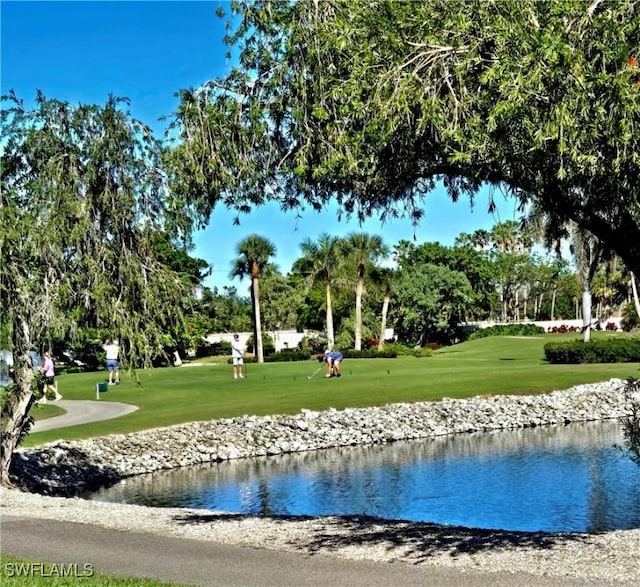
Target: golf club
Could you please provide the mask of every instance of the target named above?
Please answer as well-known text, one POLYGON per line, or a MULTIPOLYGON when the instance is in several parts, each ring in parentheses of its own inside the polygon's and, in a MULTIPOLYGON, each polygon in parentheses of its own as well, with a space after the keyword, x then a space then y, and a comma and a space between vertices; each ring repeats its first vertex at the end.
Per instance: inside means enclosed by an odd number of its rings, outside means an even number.
POLYGON ((311 376, 308 376, 309 381, 311 379, 321 370, 322 366, 320 367, 318 367, 311 376))

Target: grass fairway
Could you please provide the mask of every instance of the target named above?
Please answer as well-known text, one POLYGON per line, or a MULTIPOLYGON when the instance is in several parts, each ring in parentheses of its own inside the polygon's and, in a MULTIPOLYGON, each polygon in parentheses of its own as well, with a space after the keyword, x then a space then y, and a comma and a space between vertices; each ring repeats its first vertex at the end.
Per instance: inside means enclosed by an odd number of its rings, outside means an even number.
MULTIPOLYGON (((539 337, 490 337, 444 348, 427 358, 404 357, 395 359, 344 359, 341 379, 325 379, 325 367, 312 379, 307 378, 321 365, 316 361, 281 363, 247 364, 247 380, 233 380, 231 366, 223 364, 157 369, 138 372, 139 383, 124 374, 120 386, 110 386, 108 392, 101 394, 101 401, 118 401, 137 405, 139 410, 121 418, 32 434, 23 442, 26 447, 58 439, 75 439, 129 432, 187 422, 245 415, 296 413, 302 409, 323 410, 330 408, 361 407, 401 402, 436 400, 446 397, 458 398, 487 394, 532 394, 567 388, 577 384, 603 381, 613 377, 624 379, 639 376, 639 364, 550 365, 544 361, 543 346, 550 336, 557 341, 560 335, 546 335, 539 337)), ((59 389, 66 399, 95 399, 95 383, 104 380, 105 372, 63 375, 58 378, 59 389)), ((46 417, 51 405, 33 411, 35 418, 46 417)))

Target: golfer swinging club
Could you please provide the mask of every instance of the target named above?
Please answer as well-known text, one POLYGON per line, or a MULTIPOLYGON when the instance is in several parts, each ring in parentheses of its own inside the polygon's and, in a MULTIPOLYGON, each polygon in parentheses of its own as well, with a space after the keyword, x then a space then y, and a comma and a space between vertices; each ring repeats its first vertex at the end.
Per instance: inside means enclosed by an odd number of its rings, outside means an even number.
POLYGON ((328 372, 326 376, 328 378, 341 376, 341 363, 344 357, 342 353, 338 351, 331 351, 327 349, 324 354, 319 360, 327 363, 328 372))

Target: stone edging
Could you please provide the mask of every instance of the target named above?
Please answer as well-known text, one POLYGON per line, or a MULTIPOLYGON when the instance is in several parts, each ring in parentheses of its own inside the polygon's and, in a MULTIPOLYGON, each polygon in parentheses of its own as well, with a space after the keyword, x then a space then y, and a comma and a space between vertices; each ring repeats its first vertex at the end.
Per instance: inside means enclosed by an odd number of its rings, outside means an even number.
POLYGON ((68 496, 110 485, 125 477, 173 468, 246 457, 272 455, 354 445, 375 444, 461 433, 534 427, 623 417, 631 412, 620 379, 613 379, 607 382, 577 386, 567 390, 532 396, 480 396, 467 399, 445 399, 435 402, 403 403, 375 407, 318 412, 305 410, 296 415, 252 416, 188 423, 123 435, 113 435, 78 441, 57 441, 33 449, 17 451, 12 470, 13 479, 21 488, 41 493, 68 496))

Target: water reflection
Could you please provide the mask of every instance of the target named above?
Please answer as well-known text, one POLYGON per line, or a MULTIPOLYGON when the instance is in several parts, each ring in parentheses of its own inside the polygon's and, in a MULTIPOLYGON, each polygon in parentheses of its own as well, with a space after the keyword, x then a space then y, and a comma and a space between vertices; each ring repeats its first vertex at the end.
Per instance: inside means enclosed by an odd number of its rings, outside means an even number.
POLYGON ((139 476, 92 495, 91 499, 134 503, 164 507, 192 507, 260 515, 308 515, 361 514, 386 518, 460 525, 469 527, 534 531, 599 531, 640 527, 640 468, 615 447, 623 442, 621 426, 616 420, 559 427, 440 437, 423 441, 397 442, 389 445, 343 448, 271 457, 244 459, 139 476))

